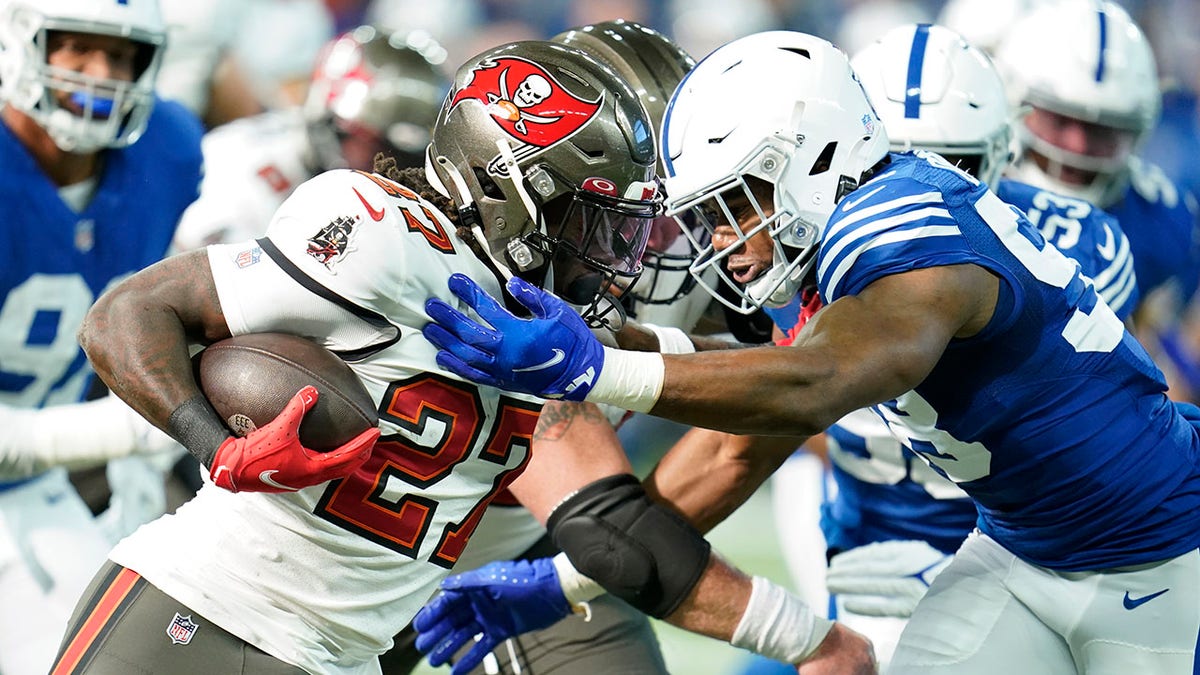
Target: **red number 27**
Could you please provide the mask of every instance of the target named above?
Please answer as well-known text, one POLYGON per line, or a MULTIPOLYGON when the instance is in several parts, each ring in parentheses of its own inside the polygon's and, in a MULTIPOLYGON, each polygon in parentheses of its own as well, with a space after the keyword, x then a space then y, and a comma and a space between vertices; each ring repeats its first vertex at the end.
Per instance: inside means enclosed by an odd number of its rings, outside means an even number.
POLYGON ((530 457, 529 448, 541 406, 501 395, 494 419, 487 419, 476 386, 427 373, 391 384, 381 404, 381 418, 409 432, 410 436, 394 434, 381 437, 370 459, 355 474, 330 484, 315 511, 322 518, 415 559, 440 503, 421 492, 449 476, 458 464, 472 459, 506 465, 514 451, 524 454, 517 467, 497 473, 490 490, 480 499, 460 522, 447 524, 438 535, 438 543, 429 561, 449 569, 457 560, 491 500, 523 471, 530 457), (484 432, 488 434, 480 452, 472 457, 471 452, 484 432))

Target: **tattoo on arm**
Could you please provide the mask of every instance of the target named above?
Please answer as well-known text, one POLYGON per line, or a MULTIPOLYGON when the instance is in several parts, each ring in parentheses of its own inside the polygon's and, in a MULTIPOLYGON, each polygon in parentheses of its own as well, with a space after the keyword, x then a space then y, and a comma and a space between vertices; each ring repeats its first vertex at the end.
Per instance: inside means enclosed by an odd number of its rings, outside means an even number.
POLYGON ((594 404, 586 403, 577 403, 562 401, 548 401, 543 408, 533 436, 533 441, 554 441, 561 440, 568 430, 577 420, 582 420, 580 424, 608 424, 608 420, 594 404))

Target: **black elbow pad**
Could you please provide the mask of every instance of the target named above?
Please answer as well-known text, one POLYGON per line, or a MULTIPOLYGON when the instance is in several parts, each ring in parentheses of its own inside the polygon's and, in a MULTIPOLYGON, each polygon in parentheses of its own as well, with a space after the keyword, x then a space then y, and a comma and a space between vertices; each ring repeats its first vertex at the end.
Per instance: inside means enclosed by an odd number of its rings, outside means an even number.
POLYGON ((609 592, 653 617, 662 618, 674 611, 697 583, 709 560, 710 545, 697 530, 670 509, 651 500, 638 480, 632 475, 624 474, 598 480, 582 488, 557 507, 548 519, 548 528, 555 543, 566 554, 578 571, 596 581, 609 592))

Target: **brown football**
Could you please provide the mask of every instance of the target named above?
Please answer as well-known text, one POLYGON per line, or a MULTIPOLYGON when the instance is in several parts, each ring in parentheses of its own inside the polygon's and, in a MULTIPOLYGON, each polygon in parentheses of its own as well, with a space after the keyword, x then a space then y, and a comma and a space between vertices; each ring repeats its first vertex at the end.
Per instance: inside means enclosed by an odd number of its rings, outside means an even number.
POLYGON ((379 422, 374 401, 349 366, 329 350, 305 338, 282 333, 260 333, 232 337, 212 344, 195 356, 196 378, 203 392, 218 413, 234 433, 241 436, 273 420, 302 387, 311 384, 318 389, 318 400, 302 421, 298 434, 304 446, 316 451, 326 452, 337 448, 379 422))

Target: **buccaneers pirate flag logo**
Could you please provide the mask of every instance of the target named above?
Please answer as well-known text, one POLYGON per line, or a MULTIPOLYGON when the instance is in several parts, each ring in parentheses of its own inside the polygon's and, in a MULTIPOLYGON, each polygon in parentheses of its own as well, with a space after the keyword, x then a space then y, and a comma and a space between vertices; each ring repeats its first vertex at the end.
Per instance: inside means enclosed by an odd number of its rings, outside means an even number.
POLYGON ((451 103, 452 107, 467 99, 481 101, 498 124, 510 135, 525 143, 542 148, 555 144, 582 128, 600 109, 601 98, 591 101, 577 97, 565 90, 561 84, 541 66, 521 58, 503 57, 481 63, 472 73, 471 80, 456 93, 451 103))

